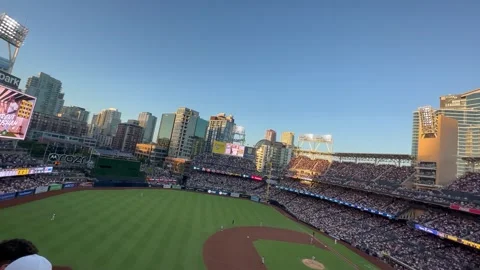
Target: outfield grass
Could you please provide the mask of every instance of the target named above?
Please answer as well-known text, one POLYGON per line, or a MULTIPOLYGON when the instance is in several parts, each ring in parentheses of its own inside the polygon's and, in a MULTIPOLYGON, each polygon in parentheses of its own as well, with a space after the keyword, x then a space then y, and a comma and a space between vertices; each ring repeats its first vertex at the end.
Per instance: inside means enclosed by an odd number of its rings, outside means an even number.
MULTIPOLYGON (((109 191, 93 190, 65 194, 6 209, 0 210, 0 239, 19 237, 29 239, 39 247, 41 254, 49 258, 55 265, 71 265, 75 270, 170 269, 205 269, 202 257, 202 249, 204 241, 224 225, 227 229, 235 218, 235 226, 257 226, 261 223, 266 226, 309 232, 306 228, 288 219, 270 207, 249 201, 197 193, 165 190, 113 190, 109 191), (57 214, 55 221, 49 221, 53 213, 57 214)), ((355 263, 365 269, 376 269, 369 262, 341 245, 335 245, 328 238, 318 235, 319 239, 331 246, 355 263)))

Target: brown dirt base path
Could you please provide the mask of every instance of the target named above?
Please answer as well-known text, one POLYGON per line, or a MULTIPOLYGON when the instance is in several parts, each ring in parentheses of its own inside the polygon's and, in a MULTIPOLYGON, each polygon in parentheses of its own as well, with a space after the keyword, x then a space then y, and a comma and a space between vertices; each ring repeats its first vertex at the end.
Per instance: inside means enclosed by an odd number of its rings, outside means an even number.
MULTIPOLYGON (((310 244, 311 238, 308 234, 289 230, 266 227, 239 227, 224 230, 216 233, 208 238, 203 247, 203 257, 205 265, 208 270, 223 270, 227 269, 236 270, 267 270, 254 246, 253 242, 260 239, 265 240, 271 240, 302 244, 310 244)), ((325 249, 325 246, 315 241, 312 243, 319 248, 325 249)))

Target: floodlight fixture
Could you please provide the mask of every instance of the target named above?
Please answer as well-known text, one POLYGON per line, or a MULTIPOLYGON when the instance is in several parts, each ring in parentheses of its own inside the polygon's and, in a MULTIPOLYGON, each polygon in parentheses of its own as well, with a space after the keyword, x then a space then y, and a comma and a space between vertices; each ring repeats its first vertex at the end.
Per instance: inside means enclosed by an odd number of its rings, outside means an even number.
POLYGON ((8 59, 9 63, 7 71, 8 73, 12 72, 14 64, 20 48, 23 44, 29 31, 28 28, 22 25, 12 18, 5 13, 1 13, 0 16, 0 39, 4 40, 7 44, 9 53, 9 57, 8 59))
POLYGON ((423 136, 425 137, 429 137, 436 136, 436 121, 435 110, 430 106, 423 106, 418 109, 420 121, 421 131, 423 136))

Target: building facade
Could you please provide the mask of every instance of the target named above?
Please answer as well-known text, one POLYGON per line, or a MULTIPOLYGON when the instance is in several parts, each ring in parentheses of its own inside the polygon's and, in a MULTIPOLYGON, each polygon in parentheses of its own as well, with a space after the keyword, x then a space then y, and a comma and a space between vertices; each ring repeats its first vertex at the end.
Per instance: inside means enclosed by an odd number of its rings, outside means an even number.
POLYGON ((135 157, 140 158, 146 159, 154 163, 163 164, 163 163, 165 159, 168 155, 168 148, 163 147, 153 143, 141 143, 136 145, 135 157))
POLYGON ((29 139, 38 141, 36 140, 43 141, 41 140, 50 141, 62 141, 66 143, 74 144, 78 144, 87 147, 96 147, 97 143, 96 139, 88 137, 83 137, 73 136, 56 133, 44 131, 34 130, 32 130, 29 134, 29 139))
POLYGON ((196 124, 200 114, 196 111, 183 107, 178 109, 175 116, 175 120, 171 137, 169 147, 169 157, 186 159, 190 159, 192 151, 193 144, 196 124))
POLYGON ((294 146, 294 133, 292 132, 283 132, 281 136, 281 142, 287 146, 294 146))
POLYGON ((62 87, 62 82, 56 79, 45 73, 41 72, 37 76, 33 76, 27 79, 26 88, 25 92, 30 95, 35 96, 37 99, 34 111, 45 114, 56 115, 60 112, 60 110, 64 103, 64 95, 65 94, 61 93, 62 87))
POLYGON ((152 115, 150 112, 141 112, 138 117, 139 125, 144 128, 144 133, 142 141, 144 143, 151 143, 153 139, 153 135, 155 130, 157 121, 157 117, 152 115))
POLYGON ((204 151, 208 153, 212 152, 212 149, 214 141, 219 141, 223 142, 232 143, 234 139, 235 123, 234 117, 232 115, 228 115, 228 116, 224 113, 220 113, 210 117, 208 126, 207 131, 205 143, 205 149, 204 151))
MULTIPOLYGON (((466 172, 471 170, 468 164, 463 158, 472 157, 480 157, 480 89, 476 89, 462 94, 446 95, 440 97, 440 108, 436 110, 436 115, 442 115, 457 120, 458 124, 458 146, 456 158, 457 158, 457 178, 466 172)), ((417 135, 419 120, 418 112, 413 112, 413 128, 412 133, 417 135)), ((412 136, 412 152, 418 152, 418 137, 412 136)))
POLYGON ((92 117, 91 129, 93 130, 91 134, 92 136, 96 133, 105 135, 114 136, 116 133, 118 125, 121 123, 121 112, 114 108, 108 108, 110 109, 105 109, 100 112, 92 117))
POLYGON ((176 115, 175 113, 164 113, 161 118, 158 135, 157 136, 157 143, 168 147, 171 139, 174 125, 175 121, 176 115))
POLYGON ((143 128, 138 125, 138 120, 130 120, 126 123, 122 123, 118 125, 117 131, 112 143, 112 148, 118 150, 122 152, 130 153, 134 154, 136 150, 136 145, 142 141, 143 135, 143 128))
MULTIPOLYGON (((42 113, 33 111, 29 129, 31 131, 41 131, 54 133, 66 135, 79 137, 83 137, 87 136, 88 127, 86 122, 59 117, 55 115, 47 114, 42 113)), ((29 135, 27 132, 27 138, 29 135)))
POLYGON ((284 171, 287 167, 292 157, 293 153, 293 148, 285 145, 279 142, 272 142, 265 139, 260 141, 255 145, 256 153, 256 160, 255 160, 257 171, 261 172, 266 175, 270 174, 270 170, 272 175, 279 176, 284 176, 284 171))
POLYGON ((271 129, 267 129, 265 135, 265 139, 272 142, 276 142, 276 131, 271 129))
POLYGON ((429 186, 447 186, 455 180, 457 171, 456 157, 458 146, 458 124, 457 120, 439 114, 433 117, 435 122, 431 124, 435 127, 433 128, 420 126, 418 135, 419 139, 418 144, 417 160, 415 182, 418 188, 429 186))
POLYGON ((84 108, 79 107, 75 106, 64 106, 60 109, 60 113, 58 115, 59 117, 68 118, 75 120, 86 122, 88 122, 89 114, 89 112, 84 108))

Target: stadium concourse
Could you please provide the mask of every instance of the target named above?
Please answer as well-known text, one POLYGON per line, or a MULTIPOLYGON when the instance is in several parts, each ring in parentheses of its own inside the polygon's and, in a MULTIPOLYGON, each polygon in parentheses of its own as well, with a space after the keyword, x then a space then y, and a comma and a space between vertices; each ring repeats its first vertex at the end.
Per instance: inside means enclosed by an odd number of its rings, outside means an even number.
MULTIPOLYGON (((411 180, 414 170, 412 166, 398 166, 390 164, 350 162, 346 159, 342 162, 338 161, 314 160, 302 156, 293 158, 289 165, 289 176, 294 171, 303 178, 312 178, 313 182, 278 176, 278 183, 269 187, 266 181, 254 180, 244 176, 256 173, 254 161, 225 155, 203 154, 192 160, 192 166, 201 169, 193 170, 185 184, 188 189, 193 187, 252 195, 280 206, 299 220, 314 227, 367 253, 378 257, 398 269, 478 269, 480 265, 480 174, 468 173, 443 189, 434 191, 421 191, 408 188, 403 184, 411 180)), ((86 177, 82 177, 78 169, 55 168, 55 174, 40 174, 11 177, 1 177, 0 182, 0 194, 34 188, 52 183, 81 182, 90 180, 86 177)), ((23 168, 33 166, 47 166, 25 154, 9 153, 0 155, 3 168, 23 168)), ((172 184, 177 183, 168 170, 143 166, 150 184, 172 184)))
POLYGON ((193 161, 193 166, 218 170, 223 174, 215 174, 194 170, 186 186, 242 193, 259 196, 264 200, 270 199, 272 203, 278 203, 299 220, 311 225, 335 238, 340 239, 369 254, 380 257, 399 269, 478 269, 480 265, 480 221, 477 215, 448 208, 452 205, 468 206, 479 209, 480 174, 470 173, 456 180, 450 185, 439 191, 422 191, 406 188, 401 184, 412 178, 415 169, 411 166, 397 166, 390 164, 382 164, 312 160, 303 156, 292 159, 289 165, 289 172, 294 171, 303 178, 313 178, 313 182, 287 178, 279 181, 276 189, 272 190, 266 199, 267 185, 264 181, 258 182, 246 178, 226 175, 230 172, 249 173, 254 164, 248 160, 210 154, 198 157, 193 161), (444 238, 458 240, 453 241, 444 238))

